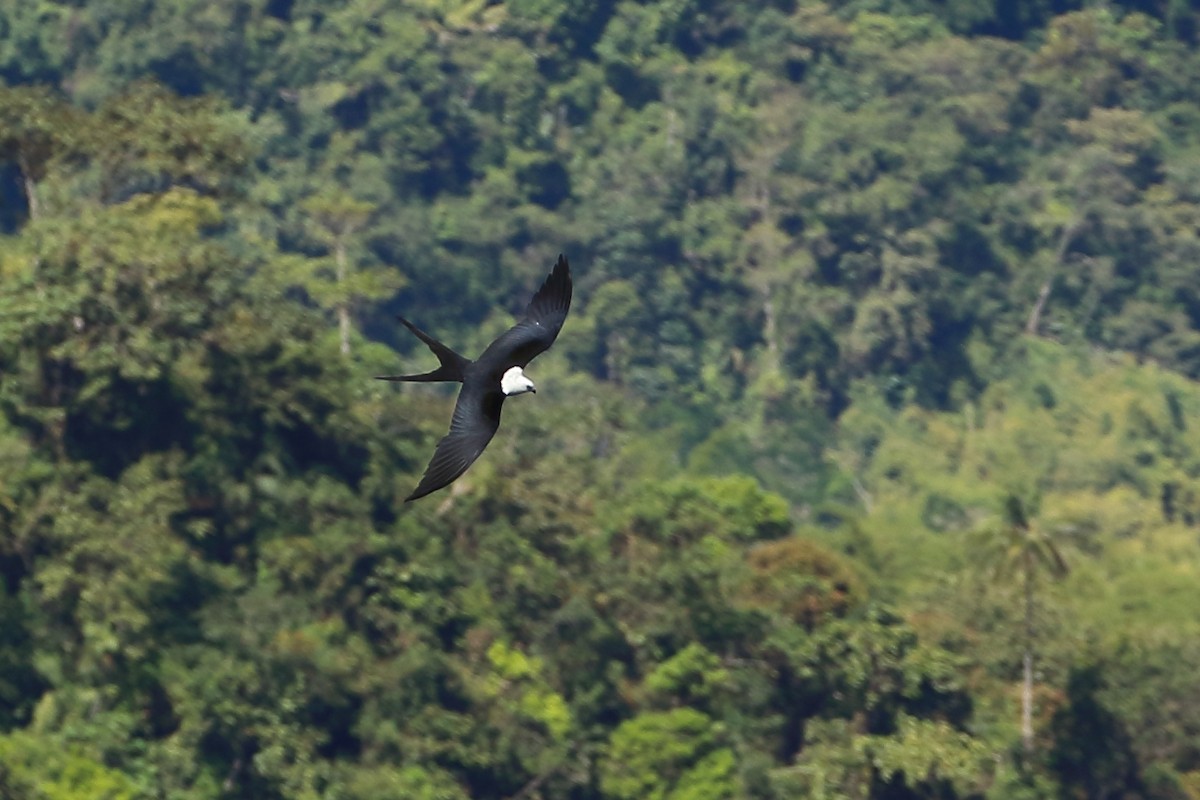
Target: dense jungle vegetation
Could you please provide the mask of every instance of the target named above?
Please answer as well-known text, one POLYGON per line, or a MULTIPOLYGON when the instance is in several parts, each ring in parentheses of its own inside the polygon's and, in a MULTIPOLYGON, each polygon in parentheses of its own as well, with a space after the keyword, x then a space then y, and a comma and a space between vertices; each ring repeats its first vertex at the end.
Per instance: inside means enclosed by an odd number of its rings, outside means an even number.
POLYGON ((785 798, 1200 798, 1200 80, 1200 5, 1193 1, 989 0, 0 0, 0 797, 21 800, 297 800, 781 800, 785 798), (372 375, 432 368, 434 358, 392 320, 400 312, 470 356, 510 323, 561 250, 575 266, 575 306, 556 347, 530 367, 540 393, 511 400, 499 435, 466 477, 448 491, 404 505, 451 413, 453 391, 373 382, 372 375))

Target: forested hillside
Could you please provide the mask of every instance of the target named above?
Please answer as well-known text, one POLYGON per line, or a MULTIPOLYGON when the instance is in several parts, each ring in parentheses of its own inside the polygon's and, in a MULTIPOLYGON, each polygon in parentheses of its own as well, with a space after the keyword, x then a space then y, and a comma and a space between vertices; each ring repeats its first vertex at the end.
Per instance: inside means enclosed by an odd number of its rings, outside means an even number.
POLYGON ((1187 0, 843 0, 598 0, 0 0, 0 797, 18 800, 295 800, 782 800, 786 798, 1200 798, 1200 137, 1200 6, 1187 0), (575 304, 555 347, 529 367, 540 392, 510 400, 501 432, 468 474, 446 491, 404 505, 451 416, 452 390, 378 383, 371 376, 432 369, 434 357, 393 320, 398 312, 470 356, 510 323, 561 251, 575 270, 575 304))

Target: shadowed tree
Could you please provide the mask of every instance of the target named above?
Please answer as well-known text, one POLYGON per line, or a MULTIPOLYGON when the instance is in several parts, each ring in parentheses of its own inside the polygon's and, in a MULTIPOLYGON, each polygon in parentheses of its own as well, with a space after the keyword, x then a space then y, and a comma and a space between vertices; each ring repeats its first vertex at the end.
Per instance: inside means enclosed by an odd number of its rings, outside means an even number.
POLYGON ((1129 734, 1122 722, 1102 701, 1100 694, 1105 688, 1103 674, 1099 665, 1072 669, 1066 688, 1066 703, 1054 713, 1050 725, 1054 741, 1049 753, 1049 767, 1058 775, 1067 797, 1085 797, 1097 800, 1113 800, 1138 796, 1143 788, 1138 763, 1129 734))

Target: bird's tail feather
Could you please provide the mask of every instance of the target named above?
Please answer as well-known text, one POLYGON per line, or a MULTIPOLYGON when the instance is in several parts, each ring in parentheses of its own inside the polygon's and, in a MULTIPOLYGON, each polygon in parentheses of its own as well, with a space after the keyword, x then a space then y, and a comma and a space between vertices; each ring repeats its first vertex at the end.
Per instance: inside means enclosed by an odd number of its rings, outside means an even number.
POLYGON ((416 382, 437 382, 441 381, 460 382, 464 380, 465 370, 471 362, 448 347, 427 334, 402 316, 396 318, 418 337, 433 352, 440 362, 440 366, 430 372, 414 375, 376 376, 378 380, 416 382))

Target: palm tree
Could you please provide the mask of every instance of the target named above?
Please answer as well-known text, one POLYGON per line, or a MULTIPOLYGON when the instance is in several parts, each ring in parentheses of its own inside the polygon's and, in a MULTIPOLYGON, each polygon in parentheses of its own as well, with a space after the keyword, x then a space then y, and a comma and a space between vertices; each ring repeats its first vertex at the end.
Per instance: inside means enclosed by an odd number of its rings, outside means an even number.
POLYGON ((1064 576, 1069 570, 1057 540, 1067 529, 1039 524, 1037 520, 1031 520, 1025 503, 1016 495, 1011 493, 1005 496, 1002 514, 998 524, 994 521, 980 529, 983 549, 987 557, 985 563, 997 579, 1007 580, 1015 577, 1019 580, 1023 597, 1021 724, 1022 745, 1026 755, 1033 752, 1033 669, 1035 630, 1035 599, 1038 573, 1044 572, 1054 579, 1064 576))

